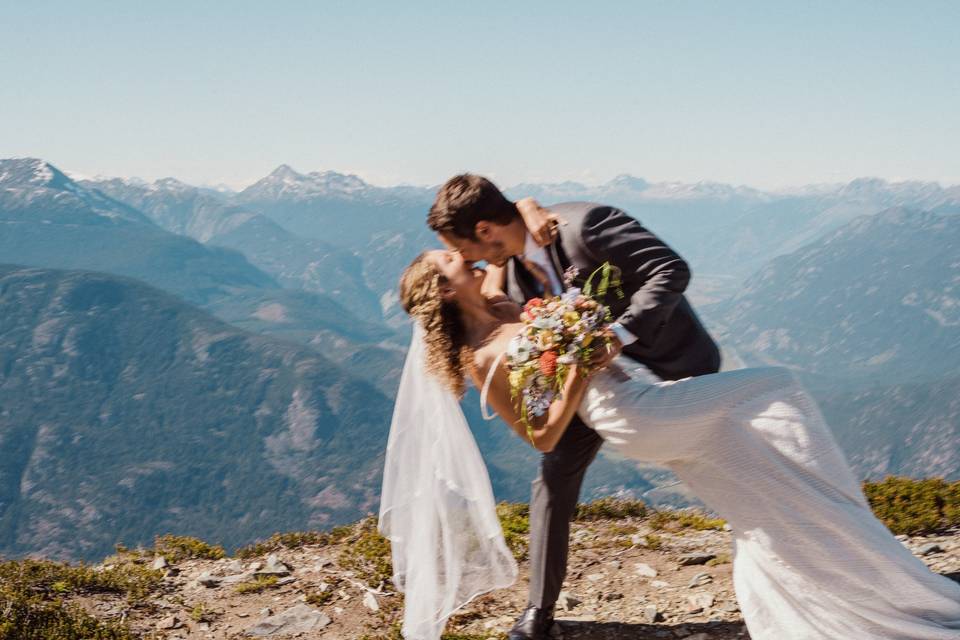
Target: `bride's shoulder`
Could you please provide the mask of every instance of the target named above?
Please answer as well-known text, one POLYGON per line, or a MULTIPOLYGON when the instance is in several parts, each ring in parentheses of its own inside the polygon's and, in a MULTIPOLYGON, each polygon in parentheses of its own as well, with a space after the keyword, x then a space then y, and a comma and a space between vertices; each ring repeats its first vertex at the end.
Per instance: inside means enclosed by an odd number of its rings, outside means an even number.
POLYGON ((488 341, 474 349, 469 367, 472 375, 484 377, 490 368, 508 348, 511 341, 517 338, 521 324, 510 324, 505 326, 488 341))
POLYGON ((473 350, 471 361, 468 365, 475 372, 485 372, 497 357, 497 353, 492 344, 487 344, 473 350))

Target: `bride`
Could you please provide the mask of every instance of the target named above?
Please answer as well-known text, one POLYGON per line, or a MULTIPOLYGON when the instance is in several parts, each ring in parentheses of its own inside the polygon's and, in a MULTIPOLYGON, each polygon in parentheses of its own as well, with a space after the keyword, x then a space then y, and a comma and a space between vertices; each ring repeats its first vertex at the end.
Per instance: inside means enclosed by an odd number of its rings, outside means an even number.
MULTIPOLYGON (((590 376, 568 375, 561 399, 554 401, 544 415, 533 420, 532 443, 541 451, 551 451, 576 413, 624 456, 669 467, 706 505, 727 520, 732 529, 734 586, 748 631, 754 640, 841 639, 957 640, 960 636, 960 586, 926 568, 876 519, 813 400, 788 369, 775 367, 744 369, 666 382, 610 351, 597 356, 598 367, 590 376)), ((456 252, 425 251, 405 270, 400 282, 401 302, 414 321, 414 336, 401 380, 386 457, 379 528, 392 542, 395 584, 405 592, 404 638, 439 638, 448 616, 480 593, 512 584, 517 568, 503 541, 486 471, 457 402, 470 378, 499 416, 526 441, 530 441, 511 398, 507 371, 502 356, 522 327, 519 306, 509 301, 491 302, 482 290, 485 272, 468 266, 456 252)))

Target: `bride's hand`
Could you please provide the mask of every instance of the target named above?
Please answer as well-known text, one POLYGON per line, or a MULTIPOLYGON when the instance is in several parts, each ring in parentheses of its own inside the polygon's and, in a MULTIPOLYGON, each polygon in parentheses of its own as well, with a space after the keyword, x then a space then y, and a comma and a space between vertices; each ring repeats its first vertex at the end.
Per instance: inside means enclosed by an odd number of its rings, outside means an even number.
POLYGON ((506 277, 506 272, 504 268, 489 263, 485 268, 485 274, 481 289, 482 295, 488 300, 494 302, 507 298, 505 291, 506 277))
POLYGON ((557 237, 559 225, 564 223, 559 216, 540 206, 538 202, 530 196, 517 201, 516 205, 527 229, 539 247, 549 246, 557 237))

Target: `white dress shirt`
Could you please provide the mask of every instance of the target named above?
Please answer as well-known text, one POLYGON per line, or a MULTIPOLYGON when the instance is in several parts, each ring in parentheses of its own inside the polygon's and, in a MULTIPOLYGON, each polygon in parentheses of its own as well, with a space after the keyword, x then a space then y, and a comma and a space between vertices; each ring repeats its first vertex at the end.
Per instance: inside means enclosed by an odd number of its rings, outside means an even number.
POLYGON ((525 244, 523 257, 537 265, 546 273, 549 278, 553 292, 557 295, 563 292, 565 288, 562 281, 556 272, 545 248, 538 245, 528 231, 525 238, 525 244))
MULTIPOLYGON (((559 293, 565 290, 563 282, 553 265, 545 248, 538 245, 528 231, 525 237, 525 243, 523 257, 541 268, 549 278, 553 292, 559 293)), ((638 338, 617 321, 609 326, 624 346, 636 341, 638 338)))

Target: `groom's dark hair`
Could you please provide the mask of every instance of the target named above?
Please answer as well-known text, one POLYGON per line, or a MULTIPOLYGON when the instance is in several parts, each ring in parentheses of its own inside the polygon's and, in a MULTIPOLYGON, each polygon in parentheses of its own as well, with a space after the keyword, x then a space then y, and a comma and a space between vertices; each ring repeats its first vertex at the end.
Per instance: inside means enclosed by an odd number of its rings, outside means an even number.
POLYGON ((465 173, 452 177, 441 187, 431 208, 427 220, 428 225, 436 232, 452 234, 459 237, 476 241, 475 226, 477 222, 484 220, 506 225, 519 215, 515 203, 506 198, 500 190, 488 179, 474 174, 465 173))

